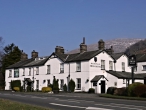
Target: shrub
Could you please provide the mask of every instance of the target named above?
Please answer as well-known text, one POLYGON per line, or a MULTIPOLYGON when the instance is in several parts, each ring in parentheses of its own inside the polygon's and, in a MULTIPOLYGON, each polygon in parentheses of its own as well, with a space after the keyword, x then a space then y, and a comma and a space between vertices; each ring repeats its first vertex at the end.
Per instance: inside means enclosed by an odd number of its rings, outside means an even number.
POLYGON ((145 94, 146 92, 146 85, 142 84, 143 85, 139 85, 134 88, 134 91, 133 91, 136 96, 139 97, 145 94))
POLYGON ((70 80, 68 86, 69 84, 69 90, 70 92, 74 92, 75 88, 75 83, 72 79, 70 80))
POLYGON ((13 80, 15 81, 11 81, 11 87, 13 91, 14 89, 14 87, 18 87, 21 88, 21 81, 19 80, 13 80))
POLYGON ((143 85, 143 84, 139 82, 135 82, 135 83, 129 85, 128 88, 128 96, 136 96, 136 93, 135 95, 134 90, 137 86, 142 85, 143 85))
POLYGON ((42 87, 42 92, 48 92, 52 91, 52 88, 50 87, 42 87))
POLYGON ((54 75, 53 84, 53 88, 52 88, 54 93, 59 93, 59 89, 58 78, 57 81, 54 75))
POLYGON ((109 87, 107 90, 107 94, 109 94, 113 95, 116 88, 117 87, 109 87))
POLYGON ((27 88, 27 92, 30 92, 31 90, 31 86, 27 86, 26 90, 27 88))
POLYGON ((126 88, 124 87, 122 88, 116 88, 114 91, 114 95, 125 96, 127 91, 126 92, 126 88))
POLYGON ((67 92, 67 85, 65 83, 63 87, 64 92, 67 92))
POLYGON ((93 88, 89 88, 88 93, 95 93, 95 89, 93 88))
POLYGON ((18 87, 14 87, 13 90, 17 92, 18 91, 20 91, 20 88, 18 87))
POLYGON ((23 90, 23 86, 21 86, 20 89, 21 93, 23 90))

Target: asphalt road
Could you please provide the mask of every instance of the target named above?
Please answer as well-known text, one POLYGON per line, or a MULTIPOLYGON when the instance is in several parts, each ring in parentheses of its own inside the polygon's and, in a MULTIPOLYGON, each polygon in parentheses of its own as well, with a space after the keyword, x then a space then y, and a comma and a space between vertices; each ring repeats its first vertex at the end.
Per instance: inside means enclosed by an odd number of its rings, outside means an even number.
POLYGON ((77 93, 69 93, 51 94, 46 93, 44 94, 40 93, 34 94, 28 93, 10 92, 0 91, 0 98, 8 99, 24 103, 36 105, 51 108, 57 110, 124 110, 146 110, 146 102, 144 101, 127 100, 121 99, 114 99, 98 97, 98 95, 96 94, 77 93))

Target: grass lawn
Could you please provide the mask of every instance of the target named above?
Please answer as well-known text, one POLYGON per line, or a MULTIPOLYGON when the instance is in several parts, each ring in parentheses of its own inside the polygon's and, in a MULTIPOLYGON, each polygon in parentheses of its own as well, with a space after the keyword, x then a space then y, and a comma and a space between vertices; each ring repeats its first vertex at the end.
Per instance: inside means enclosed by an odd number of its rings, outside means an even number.
POLYGON ((4 99, 0 99, 0 110, 53 110, 51 109, 45 108, 37 106, 26 104, 21 103, 17 102, 4 99))
POLYGON ((101 94, 98 96, 103 97, 109 98, 122 99, 133 100, 137 100, 146 101, 146 98, 138 97, 133 97, 123 96, 119 96, 107 94, 101 94))

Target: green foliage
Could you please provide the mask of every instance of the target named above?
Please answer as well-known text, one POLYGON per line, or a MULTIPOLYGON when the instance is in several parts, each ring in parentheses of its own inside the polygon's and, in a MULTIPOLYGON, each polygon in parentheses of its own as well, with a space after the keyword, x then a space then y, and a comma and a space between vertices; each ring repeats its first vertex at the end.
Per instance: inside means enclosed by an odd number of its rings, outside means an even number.
POLYGON ((31 86, 27 86, 26 90, 27 88, 27 92, 31 92, 31 86))
POLYGON ((74 92, 75 88, 75 84, 74 80, 71 79, 69 82, 68 87, 69 85, 69 90, 70 92, 74 92))
POLYGON ((20 89, 19 87, 13 87, 13 90, 17 92, 21 90, 20 89))
POLYGON ((63 89, 64 92, 67 92, 67 86, 68 85, 64 84, 63 89))
POLYGON ((109 87, 107 90, 107 94, 109 94, 113 95, 116 88, 117 87, 109 87))
POLYGON ((146 92, 146 85, 142 84, 137 86, 133 89, 135 90, 133 91, 136 96, 139 97, 145 94, 146 92))
POLYGON ((93 88, 89 88, 88 93, 95 93, 95 89, 93 88))
POLYGON ((51 92, 52 90, 52 88, 50 87, 42 87, 42 92, 51 92))
POLYGON ((55 90, 59 91, 59 89, 58 78, 57 80, 54 76, 53 83, 53 89, 52 87, 53 91, 55 90))
POLYGON ((19 61, 20 61, 21 57, 21 50, 17 47, 19 46, 15 46, 15 44, 11 43, 13 44, 7 45, 4 49, 4 53, 5 53, 2 59, 2 73, 5 78, 5 69, 9 66, 19 61))
POLYGON ((21 86, 21 81, 19 80, 13 80, 15 81, 11 81, 11 87, 13 91, 14 89, 14 87, 19 87, 20 90, 21 86))
POLYGON ((114 95, 125 96, 127 95, 127 88, 123 87, 121 88, 116 88, 114 91, 114 95))
POLYGON ((142 85, 143 85, 143 84, 139 82, 135 82, 135 83, 129 85, 128 88, 128 96, 136 96, 136 93, 135 95, 134 90, 137 86, 142 85))

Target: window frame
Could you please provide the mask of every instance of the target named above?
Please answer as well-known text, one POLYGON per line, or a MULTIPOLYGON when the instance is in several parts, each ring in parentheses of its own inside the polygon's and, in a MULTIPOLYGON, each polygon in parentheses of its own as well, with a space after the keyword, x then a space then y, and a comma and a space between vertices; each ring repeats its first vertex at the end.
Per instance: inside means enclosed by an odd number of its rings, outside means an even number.
POLYGON ((122 62, 122 71, 125 71, 125 62, 122 62))
POLYGON ((142 71, 146 71, 146 65, 142 65, 142 71), (145 68, 145 69, 144 70, 144 68, 145 68))
POLYGON ((60 73, 64 73, 64 63, 60 63, 60 73))
POLYGON ((12 70, 9 70, 9 78, 13 77, 12 76, 12 70))
POLYGON ((19 69, 17 68, 15 69, 14 70, 14 78, 18 78, 19 76, 19 69), (17 71, 16 72, 16 70, 17 70, 17 71))
POLYGON ((76 72, 81 72, 81 62, 76 62, 76 72))
POLYGON ((113 70, 113 61, 109 61, 109 70, 113 70))
POLYGON ((76 90, 81 90, 81 78, 77 78, 76 81, 77 82, 76 85, 76 90))
POLYGON ((105 60, 101 60, 101 70, 105 70, 105 60))

